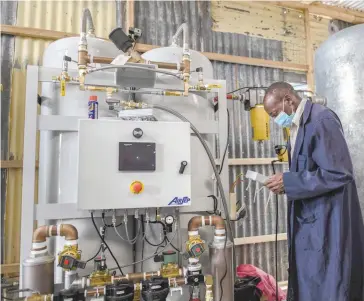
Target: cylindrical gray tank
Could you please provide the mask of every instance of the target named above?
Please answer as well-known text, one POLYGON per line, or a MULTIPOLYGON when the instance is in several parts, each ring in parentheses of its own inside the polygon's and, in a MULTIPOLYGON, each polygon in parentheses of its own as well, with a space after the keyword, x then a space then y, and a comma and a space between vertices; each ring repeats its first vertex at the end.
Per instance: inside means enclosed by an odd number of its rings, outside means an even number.
POLYGON ((234 288, 233 269, 233 259, 232 255, 233 245, 232 243, 228 241, 224 249, 224 241, 220 242, 213 241, 209 246, 209 250, 211 269, 211 274, 214 280, 213 286, 214 296, 214 300, 234 300, 234 293, 233 286, 234 288), (224 278, 221 285, 220 283, 222 278, 224 278))
POLYGON ((54 265, 55 257, 48 254, 33 258, 29 257, 23 261, 23 288, 32 290, 40 293, 41 294, 52 294, 54 287, 54 265))
POLYGON ((357 25, 340 31, 332 36, 320 46, 316 52, 315 63, 315 69, 316 91, 318 95, 323 96, 327 98, 327 106, 335 111, 338 115, 343 125, 345 135, 351 154, 353 163, 355 167, 356 182, 360 199, 363 207, 364 197, 364 164, 362 159, 364 154, 363 138, 364 120, 364 47, 364 25, 357 25))

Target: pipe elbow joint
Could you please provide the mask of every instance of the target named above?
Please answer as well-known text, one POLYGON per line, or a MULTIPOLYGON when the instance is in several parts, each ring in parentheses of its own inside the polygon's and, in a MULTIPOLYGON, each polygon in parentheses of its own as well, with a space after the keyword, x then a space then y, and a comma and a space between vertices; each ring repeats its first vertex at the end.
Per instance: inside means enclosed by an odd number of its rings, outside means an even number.
POLYGON ((76 228, 73 225, 69 224, 61 224, 60 227, 60 236, 64 236, 66 241, 73 240, 77 240, 78 238, 78 232, 76 228))

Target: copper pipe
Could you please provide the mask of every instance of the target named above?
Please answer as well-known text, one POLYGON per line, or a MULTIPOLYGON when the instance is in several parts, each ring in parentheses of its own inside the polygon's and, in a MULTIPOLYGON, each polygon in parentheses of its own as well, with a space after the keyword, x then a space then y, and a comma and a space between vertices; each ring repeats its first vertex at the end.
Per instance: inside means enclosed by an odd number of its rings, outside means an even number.
POLYGON ((129 273, 123 276, 115 276, 113 277, 113 281, 114 283, 122 280, 128 280, 134 282, 138 282, 142 280, 146 280, 151 278, 154 276, 159 276, 161 272, 157 271, 152 271, 154 272, 149 272, 143 273, 145 272, 135 273, 129 273))
POLYGON ((102 287, 91 288, 86 290, 85 292, 85 296, 90 297, 95 297, 104 296, 105 294, 105 286, 100 286, 102 287))
POLYGON ((182 285, 186 284, 186 279, 183 277, 178 277, 177 279, 176 277, 174 281, 173 281, 176 285, 180 286, 184 286, 182 285))
POLYGON ((48 232, 48 226, 39 226, 33 233, 33 237, 32 242, 34 243, 45 242, 48 232))
POLYGON ((61 224, 60 227, 60 236, 64 236, 65 238, 65 240, 77 240, 78 238, 78 232, 76 228, 73 225, 69 224, 61 224))
MULTIPOLYGON (((86 65, 89 63, 112 64, 110 63, 115 59, 113 58, 96 56, 90 57, 92 56, 88 55, 86 51, 79 51, 79 65, 86 65)), ((135 56, 135 55, 136 54, 132 53, 134 60, 131 60, 137 63, 147 63, 151 64, 156 65, 159 67, 157 68, 175 70, 181 71, 184 70, 184 64, 180 64, 179 69, 177 69, 178 65, 178 64, 173 63, 159 62, 151 61, 147 61, 143 59, 139 56, 135 56)))
POLYGON ((133 273, 127 274, 127 276, 129 280, 135 282, 133 281, 137 282, 140 281, 144 279, 144 273, 140 272, 142 273, 133 273))
MULTIPOLYGON (((93 56, 92 58, 92 62, 94 63, 107 64, 111 64, 111 62, 115 59, 106 57, 93 56)), ((91 58, 89 54, 88 57, 88 62, 91 62, 91 58)))
MULTIPOLYGON (((38 243, 45 242, 47 237, 54 236, 58 236, 57 229, 58 225, 52 225, 48 226, 41 226, 39 227, 34 231, 33 236, 32 242, 34 243, 38 243)), ((78 238, 78 232, 76 228, 72 225, 68 224, 62 224, 58 226, 60 227, 59 236, 64 236, 66 240, 77 240, 78 238)))
POLYGON ((207 225, 215 226, 216 229, 225 229, 225 225, 224 220, 219 216, 213 215, 211 216, 196 216, 191 218, 188 224, 188 231, 197 231, 202 225, 203 218, 204 220, 204 224, 207 225), (211 225, 210 222, 210 217, 211 219, 211 225))
POLYGON ((81 66, 86 66, 89 62, 89 58, 87 50, 79 50, 78 53, 78 65, 81 66))

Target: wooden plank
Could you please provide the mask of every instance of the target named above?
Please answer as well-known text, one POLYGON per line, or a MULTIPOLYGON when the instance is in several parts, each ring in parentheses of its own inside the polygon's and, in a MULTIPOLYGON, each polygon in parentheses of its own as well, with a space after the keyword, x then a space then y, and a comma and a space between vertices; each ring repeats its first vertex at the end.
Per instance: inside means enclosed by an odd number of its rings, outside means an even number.
POLYGON ((256 66, 281 69, 296 71, 307 72, 308 68, 307 65, 293 63, 278 61, 268 60, 256 58, 247 57, 231 55, 214 53, 208 52, 200 52, 204 55, 209 59, 212 60, 225 62, 239 64, 256 66))
POLYGON ((42 29, 25 27, 9 25, 1 24, 1 34, 6 34, 15 36, 19 36, 29 38, 41 39, 50 40, 55 40, 68 37, 72 37, 79 36, 78 34, 64 32, 51 30, 42 29))
MULTIPOLYGON (((21 160, 1 160, 0 163, 1 164, 0 167, 6 169, 15 168, 23 168, 23 161, 21 160)), ((36 162, 36 167, 40 166, 39 165, 39 163, 37 160, 36 162)))
POLYGON ((308 66, 307 77, 307 82, 308 90, 314 91, 314 55, 313 51, 311 35, 310 22, 310 17, 308 9, 306 9, 304 14, 305 18, 305 24, 306 44, 306 61, 308 66))
POLYGON ((134 17, 135 19, 134 7, 135 9, 135 4, 134 0, 127 0, 126 5, 126 26, 125 30, 128 31, 130 27, 134 27, 135 22, 134 17))
MULTIPOLYGON (((256 236, 237 238, 234 238, 234 242, 236 246, 242 245, 246 245, 260 243, 274 242, 276 238, 276 235, 274 234, 270 235, 256 236)), ((282 241, 287 240, 287 233, 279 233, 277 239, 278 241, 282 241)))
POLYGON ((2 274, 19 273, 19 269, 20 265, 19 263, 15 263, 11 264, 1 264, 1 272, 2 274))
MULTIPOLYGON (((285 62, 277 61, 246 57, 223 54, 214 53, 208 52, 202 52, 208 59, 212 60, 238 64, 248 65, 272 68, 305 72, 307 72, 308 68, 307 65, 285 62)), ((54 40, 66 37, 77 36, 77 35, 70 33, 53 31, 49 30, 30 28, 9 25, 5 25, 1 24, 1 33, 6 34, 31 38, 54 40)), ((152 49, 159 48, 160 46, 149 45, 145 44, 136 44, 135 49, 140 52, 145 52, 152 49)))
POLYGON ((22 168, 23 166, 23 161, 21 160, 1 160, 0 163, 1 161, 0 165, 1 163, 1 168, 7 169, 10 168, 22 168))
POLYGON ((329 5, 325 5, 320 3, 316 3, 307 4, 297 1, 268 1, 270 2, 265 1, 264 3, 293 9, 302 10, 308 9, 310 14, 314 14, 329 17, 333 19, 336 19, 344 21, 355 24, 359 24, 364 23, 364 13, 358 11, 337 7, 329 5))

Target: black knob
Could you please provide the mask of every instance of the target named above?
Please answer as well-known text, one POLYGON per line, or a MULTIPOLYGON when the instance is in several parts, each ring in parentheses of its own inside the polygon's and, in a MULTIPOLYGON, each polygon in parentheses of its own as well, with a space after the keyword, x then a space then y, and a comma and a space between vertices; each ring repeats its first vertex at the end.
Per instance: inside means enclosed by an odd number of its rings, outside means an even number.
POLYGON ((188 163, 186 162, 188 161, 182 161, 180 166, 179 173, 179 174, 183 174, 186 167, 188 163))

